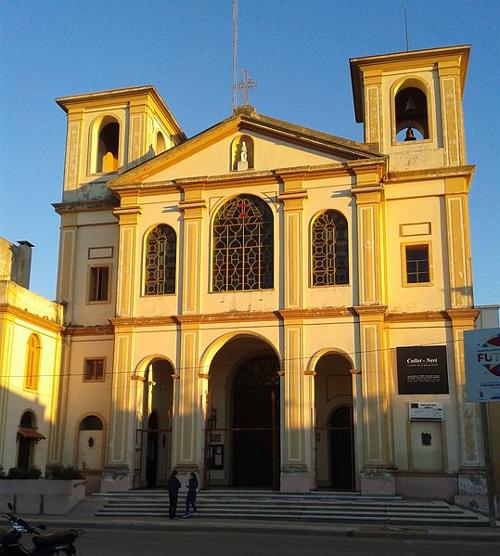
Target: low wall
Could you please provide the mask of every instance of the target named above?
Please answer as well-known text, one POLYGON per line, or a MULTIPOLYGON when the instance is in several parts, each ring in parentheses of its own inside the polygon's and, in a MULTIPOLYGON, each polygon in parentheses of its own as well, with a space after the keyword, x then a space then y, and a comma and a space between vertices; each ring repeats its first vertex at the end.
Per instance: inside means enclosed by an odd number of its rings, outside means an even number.
POLYGON ((85 496, 85 481, 79 480, 49 480, 45 479, 31 480, 20 480, 2 479, 0 483, 0 512, 6 508, 8 502, 12 503, 16 511, 21 514, 42 514, 65 515, 85 496))
POLYGON ((457 493, 457 479, 456 475, 450 475, 442 473, 397 473, 395 477, 396 489, 397 494, 405 497, 412 498, 442 499, 452 503, 454 498, 457 493))

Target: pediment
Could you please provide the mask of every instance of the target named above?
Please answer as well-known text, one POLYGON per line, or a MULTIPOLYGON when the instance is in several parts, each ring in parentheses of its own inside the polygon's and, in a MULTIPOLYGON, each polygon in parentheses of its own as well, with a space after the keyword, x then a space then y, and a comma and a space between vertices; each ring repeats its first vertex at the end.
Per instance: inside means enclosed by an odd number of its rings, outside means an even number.
POLYGON ((167 151, 125 172, 108 184, 113 189, 138 184, 144 185, 175 181, 180 179, 221 176, 242 171, 267 172, 282 168, 311 166, 367 160, 384 156, 366 145, 278 120, 249 111, 249 113, 238 113, 167 151))

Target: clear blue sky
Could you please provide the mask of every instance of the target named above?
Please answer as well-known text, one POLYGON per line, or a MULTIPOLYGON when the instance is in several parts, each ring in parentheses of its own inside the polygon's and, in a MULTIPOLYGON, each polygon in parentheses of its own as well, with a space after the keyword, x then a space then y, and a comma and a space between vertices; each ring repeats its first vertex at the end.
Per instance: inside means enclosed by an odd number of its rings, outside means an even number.
MULTIPOLYGON (((0 235, 12 241, 26 239, 35 244, 31 286, 34 291, 53 299, 56 280, 59 220, 50 204, 61 199, 66 125, 64 112, 53 101, 55 97, 133 85, 154 84, 189 137, 231 114, 231 34, 232 0, 150 0, 142 3, 135 0, 4 0, 0 6, 0 235)), ((239 0, 239 68, 246 67, 259 85, 249 97, 258 112, 356 140, 362 140, 362 126, 354 121, 348 58, 405 50, 401 0, 239 0)), ((499 0, 408 0, 410 50, 469 43, 473 45, 464 102, 468 162, 477 166, 470 198, 475 304, 499 303, 500 257, 498 253, 499 225, 499 175, 494 172, 499 150, 499 0)))

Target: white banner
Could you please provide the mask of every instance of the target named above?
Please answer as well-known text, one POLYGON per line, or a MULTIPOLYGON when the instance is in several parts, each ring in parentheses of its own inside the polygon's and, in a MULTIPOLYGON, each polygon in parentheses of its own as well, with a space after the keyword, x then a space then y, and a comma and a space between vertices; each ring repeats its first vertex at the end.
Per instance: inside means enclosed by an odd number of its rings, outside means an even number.
POLYGON ((500 328, 494 328, 492 329, 480 329, 465 331, 463 335, 464 339, 465 364, 466 380, 466 392, 467 400, 471 402, 481 402, 500 401, 500 328))

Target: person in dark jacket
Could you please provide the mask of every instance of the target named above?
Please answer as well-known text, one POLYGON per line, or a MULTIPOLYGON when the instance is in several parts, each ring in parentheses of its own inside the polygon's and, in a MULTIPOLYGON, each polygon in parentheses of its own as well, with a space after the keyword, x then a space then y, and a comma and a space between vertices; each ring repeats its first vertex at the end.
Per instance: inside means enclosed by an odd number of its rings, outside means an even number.
POLYGON ((177 501, 178 497, 178 492, 181 486, 180 482, 177 478, 177 470, 173 469, 169 478, 167 482, 167 486, 169 499, 169 518, 173 520, 176 516, 177 501))
POLYGON ((196 512, 196 496, 198 485, 198 480, 196 474, 191 471, 189 481, 187 485, 188 490, 186 498, 186 510, 185 515, 186 517, 192 515, 190 512, 190 509, 192 506, 193 512, 196 512))

